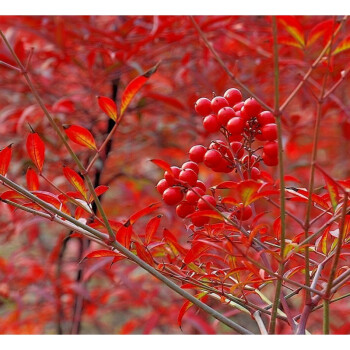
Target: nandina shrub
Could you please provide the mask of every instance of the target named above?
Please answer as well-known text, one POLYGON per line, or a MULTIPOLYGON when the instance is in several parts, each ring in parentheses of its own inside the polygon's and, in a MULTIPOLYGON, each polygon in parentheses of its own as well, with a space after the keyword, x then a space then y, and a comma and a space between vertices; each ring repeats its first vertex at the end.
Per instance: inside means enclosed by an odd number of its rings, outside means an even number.
POLYGON ((4 317, 0 327, 2 333, 164 332, 213 333, 223 332, 301 334, 308 333, 347 333, 350 325, 347 316, 348 278, 348 162, 346 155, 348 120, 344 95, 347 91, 348 26, 345 18, 295 17, 162 17, 78 17, 74 18, 24 17, 19 26, 13 17, 2 17, 1 74, 1 121, 0 182, 5 187, 1 195, 2 240, 10 247, 0 260, 2 279, 0 286, 1 306, 4 317), (143 69, 129 69, 131 61, 141 63, 143 69), (138 273, 137 264, 156 278, 138 273), (166 292, 167 286, 178 293, 182 300, 166 292), (177 60, 168 60, 169 44, 173 48, 172 55, 177 60), (235 65, 237 60, 242 68, 238 74, 235 65), (36 307, 27 307, 28 297, 36 307), (33 52, 29 47, 33 41, 37 46, 33 52), (160 176, 157 167, 165 172, 160 176))

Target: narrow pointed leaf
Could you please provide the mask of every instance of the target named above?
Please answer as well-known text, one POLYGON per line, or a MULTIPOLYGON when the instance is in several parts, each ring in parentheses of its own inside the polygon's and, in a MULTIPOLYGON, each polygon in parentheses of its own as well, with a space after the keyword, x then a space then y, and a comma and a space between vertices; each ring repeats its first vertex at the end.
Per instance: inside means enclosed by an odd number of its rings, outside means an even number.
POLYGON ((138 257, 139 257, 144 261, 149 264, 149 265, 154 266, 154 262, 151 254, 147 251, 143 245, 136 242, 135 241, 135 246, 138 257))
POLYGON ((0 174, 4 176, 6 175, 10 162, 12 154, 12 145, 9 145, 0 151, 0 174))
POLYGON ((117 107, 114 101, 111 99, 107 97, 102 96, 98 96, 98 103, 102 111, 110 118, 115 121, 116 121, 118 116, 117 113, 117 107))
POLYGON ((65 125, 64 128, 66 134, 69 139, 73 142, 82 146, 86 147, 90 149, 97 150, 97 147, 93 136, 90 131, 83 127, 76 125, 65 125))
POLYGON ((158 64, 152 68, 142 75, 137 77, 130 82, 124 91, 122 96, 121 107, 120 116, 122 116, 128 106, 133 98, 136 94, 151 76, 155 73, 157 69, 159 64, 158 64))
MULTIPOLYGON (((98 197, 105 193, 109 188, 110 187, 103 185, 101 185, 95 188, 95 192, 98 197)), ((90 195, 89 202, 92 202, 94 200, 92 195, 90 195)))
POLYGON ((335 210, 339 202, 340 197, 339 195, 338 186, 336 182, 328 176, 325 174, 323 174, 325 182, 326 182, 326 187, 328 191, 329 195, 333 210, 335 210))
MULTIPOLYGON (((181 329, 182 320, 185 314, 189 308, 193 306, 193 303, 187 300, 182 306, 179 312, 178 319, 178 324, 181 329)), ((208 294, 208 292, 203 292, 196 294, 195 297, 200 300, 208 294)))
POLYGON ((220 220, 225 220, 224 217, 215 211, 211 210, 199 210, 201 211, 197 211, 189 215, 188 215, 187 219, 188 218, 194 219, 192 218, 207 217, 212 218, 220 220))
POLYGON ((35 191, 39 190, 39 179, 37 174, 33 169, 29 168, 28 169, 26 175, 27 186, 30 191, 35 191))
POLYGON ((88 197, 87 190, 85 186, 84 180, 82 179, 80 175, 73 170, 68 167, 63 167, 63 171, 64 175, 69 182, 78 192, 82 194, 85 199, 89 198, 88 197))
MULTIPOLYGON (((312 28, 309 34, 307 41, 307 46, 310 46, 318 40, 318 39, 323 38, 323 42, 327 42, 330 40, 332 33, 334 23, 334 19, 330 19, 319 23, 312 28)), ((336 26, 333 30, 337 30, 336 26)))
POLYGON ((339 43, 332 53, 333 56, 338 54, 342 52, 350 49, 350 36, 349 36, 344 39, 344 40, 339 43))
POLYGON ((206 251, 211 247, 206 244, 201 242, 197 243, 195 243, 191 248, 186 255, 184 259, 184 263, 187 264, 191 263, 192 262, 198 258, 206 251))
POLYGON ((298 17, 292 16, 280 16, 279 15, 278 20, 286 30, 296 41, 299 45, 300 47, 304 47, 305 45, 304 30, 301 24, 298 19, 298 17))
POLYGON ((166 162, 162 160, 157 159, 154 159, 150 160, 150 161, 162 169, 166 171, 170 174, 174 174, 173 173, 169 164, 166 162))
POLYGON ((151 204, 147 207, 142 209, 134 214, 129 218, 128 223, 132 225, 133 224, 139 219, 142 217, 147 215, 158 209, 161 205, 161 203, 159 202, 151 204))
POLYGON ((132 226, 130 225, 126 226, 124 225, 120 227, 116 234, 116 240, 121 244, 128 249, 130 248, 131 239, 132 233, 132 226))
POLYGON ((125 258, 122 254, 109 250, 96 250, 86 255, 83 260, 86 259, 94 258, 109 257, 121 257, 125 258))
POLYGON ((26 145, 27 151, 29 156, 39 171, 39 173, 41 173, 43 167, 45 155, 45 145, 37 133, 30 133, 27 138, 26 145))
POLYGON ((159 226, 162 215, 158 215, 150 220, 148 223, 146 227, 145 240, 145 244, 147 245, 151 242, 153 237, 157 230, 159 226))

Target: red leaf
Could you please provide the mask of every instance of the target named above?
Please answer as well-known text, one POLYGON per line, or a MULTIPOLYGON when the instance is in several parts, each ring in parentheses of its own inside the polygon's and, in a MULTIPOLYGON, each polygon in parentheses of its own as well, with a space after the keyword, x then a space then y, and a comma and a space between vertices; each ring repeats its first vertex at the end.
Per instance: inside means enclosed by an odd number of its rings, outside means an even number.
POLYGON ((129 218, 128 223, 133 224, 140 218, 149 214, 158 209, 161 205, 161 203, 159 202, 151 204, 147 207, 142 209, 134 214, 129 218))
POLYGON ((135 95, 152 75, 156 72, 157 69, 159 64, 157 64, 149 70, 144 74, 140 76, 137 77, 130 82, 124 91, 122 97, 121 106, 120 117, 121 117, 131 101, 135 95))
POLYGON ((332 53, 333 56, 338 54, 342 52, 350 49, 350 36, 349 36, 344 39, 344 40, 339 43, 332 53))
POLYGON ((154 159, 150 160, 150 161, 162 169, 166 171, 170 174, 173 174, 173 172, 169 164, 166 162, 162 160, 157 159, 154 159))
POLYGON ((0 151, 0 174, 4 176, 6 175, 10 162, 12 154, 12 144, 11 144, 0 151))
POLYGON ((181 253, 179 254, 183 255, 186 255, 187 253, 187 249, 183 248, 178 242, 176 238, 169 230, 165 229, 164 228, 163 234, 164 238, 167 243, 172 249, 175 254, 181 253))
POLYGON ((154 262, 151 254, 147 251, 143 245, 136 242, 134 242, 137 254, 137 256, 141 258, 141 259, 147 263, 152 266, 154 266, 154 262))
POLYGON ((66 134, 71 141, 82 146, 86 147, 90 149, 97 150, 97 147, 93 136, 90 131, 83 127, 76 125, 65 125, 64 128, 66 134))
POLYGON ((83 259, 97 258, 106 257, 120 257, 124 258, 126 257, 121 254, 110 250, 96 250, 86 255, 83 259))
POLYGON ((333 26, 335 31, 337 26, 332 25, 334 24, 334 19, 330 19, 319 23, 312 28, 309 34, 307 42, 307 46, 310 46, 320 38, 322 37, 324 43, 328 42, 331 38, 333 26))
POLYGON ((323 175, 329 195, 333 210, 335 210, 339 202, 340 197, 339 195, 338 186, 336 182, 334 180, 324 173, 323 174, 323 175))
POLYGON ((76 190, 82 194, 85 199, 87 199, 88 195, 87 194, 87 190, 85 186, 84 180, 82 179, 80 175, 73 170, 68 167, 63 167, 63 171, 64 175, 69 182, 76 190))
POLYGON ((186 218, 190 218, 207 217, 217 219, 222 221, 225 220, 224 217, 215 211, 213 210, 199 210, 201 211, 197 211, 187 216, 189 217, 186 218))
POLYGON ((42 171, 44 161, 45 153, 45 145, 37 133, 36 134, 35 132, 28 135, 26 145, 27 151, 29 156, 39 171, 40 174, 42 171))
POLYGON ((145 240, 145 244, 147 245, 151 242, 153 237, 157 230, 159 226, 162 215, 158 215, 150 220, 148 223, 146 227, 145 240))
POLYGON ((71 113, 75 111, 75 107, 73 101, 69 99, 65 98, 63 98, 58 101, 52 106, 52 111, 57 113, 71 113))
POLYGON ((278 20, 283 26, 290 35, 295 39, 298 44, 299 47, 303 48, 305 45, 304 30, 300 22, 299 21, 298 17, 290 16, 278 16, 278 20))
MULTIPOLYGON (((193 303, 188 300, 183 304, 179 312, 178 319, 178 324, 181 329, 181 327, 182 319, 185 314, 189 308, 193 306, 193 303)), ((200 300, 206 296, 208 292, 203 292, 196 294, 195 297, 200 300)))
POLYGON ((113 120, 116 121, 118 116, 116 103, 111 99, 107 97, 102 96, 98 96, 98 103, 102 111, 109 117, 113 120))
MULTIPOLYGON (((109 188, 110 187, 103 185, 101 185, 95 188, 95 192, 98 197, 105 193, 109 188)), ((91 195, 90 194, 89 202, 92 202, 93 200, 93 196, 91 195)))
POLYGON ((130 249, 131 238, 132 234, 132 226, 130 225, 126 226, 124 225, 120 227, 116 234, 116 240, 121 244, 128 249, 130 249))
POLYGON ((33 169, 29 168, 27 170, 26 176, 27 186, 30 191, 35 191, 39 190, 39 179, 37 174, 33 169))
POLYGON ((211 247, 206 244, 201 242, 197 242, 199 243, 194 243, 194 244, 191 248, 187 253, 184 259, 184 263, 187 264, 191 263, 192 262, 198 258, 206 251, 211 247))
POLYGON ((70 215, 70 213, 68 207, 63 203, 59 200, 58 196, 55 195, 49 192, 43 191, 33 191, 32 193, 38 197, 40 199, 50 204, 56 208, 56 209, 60 210, 65 213, 69 215, 70 215))

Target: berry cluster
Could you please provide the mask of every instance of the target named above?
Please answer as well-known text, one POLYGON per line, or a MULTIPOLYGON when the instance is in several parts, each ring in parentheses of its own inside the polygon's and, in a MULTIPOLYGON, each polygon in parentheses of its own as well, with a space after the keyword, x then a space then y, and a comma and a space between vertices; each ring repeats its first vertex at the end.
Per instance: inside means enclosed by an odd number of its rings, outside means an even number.
MULTIPOLYGON (((263 111, 259 103, 253 97, 243 101, 241 92, 237 89, 231 88, 225 92, 224 96, 216 96, 211 101, 206 98, 200 98, 195 105, 195 110, 203 119, 203 126, 207 133, 220 133, 224 136, 224 140, 219 139, 212 141, 208 147, 201 145, 195 145, 189 151, 189 160, 180 167, 172 166, 170 172, 166 171, 163 178, 157 185, 157 190, 161 194, 165 203, 169 205, 176 205, 176 214, 182 219, 195 212, 216 208, 222 210, 232 212, 230 217, 242 221, 248 220, 252 215, 252 207, 239 205, 232 208, 226 208, 224 204, 217 201, 213 195, 206 194, 206 186, 202 181, 198 180, 199 164, 202 163, 213 171, 221 173, 229 173, 234 172, 238 174, 242 180, 247 179, 258 180, 261 174, 259 169, 261 160, 266 166, 276 166, 278 162, 277 128, 273 114, 268 111, 263 111), (255 150, 253 147, 256 141, 264 142, 263 146, 258 146, 255 150)), ((194 226, 202 226, 209 222, 209 218, 201 215, 190 218, 194 226)))

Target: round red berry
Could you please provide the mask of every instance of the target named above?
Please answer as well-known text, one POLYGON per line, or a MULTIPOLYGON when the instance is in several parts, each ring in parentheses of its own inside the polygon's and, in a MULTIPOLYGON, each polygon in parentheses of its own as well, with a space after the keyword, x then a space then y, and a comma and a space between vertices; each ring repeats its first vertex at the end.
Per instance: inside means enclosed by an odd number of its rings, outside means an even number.
POLYGON ((277 125, 274 123, 264 125, 261 129, 263 139, 264 138, 269 141, 273 141, 277 139, 277 125))
MULTIPOLYGON (((245 107, 243 106, 240 111, 239 114, 240 117, 245 121, 247 121, 251 119, 251 116, 248 115, 245 110, 245 107)), ((238 112, 237 113, 238 115, 238 112)))
POLYGON ((223 107, 225 108, 220 109, 217 116, 219 124, 223 126, 226 126, 227 122, 232 118, 236 116, 236 114, 234 110, 232 108, 228 107, 223 107))
POLYGON ((162 179, 158 182, 158 183, 156 187, 158 192, 161 194, 163 194, 164 191, 170 186, 168 182, 166 181, 168 180, 162 179))
POLYGON ((243 131, 245 126, 245 122, 242 118, 238 117, 233 117, 235 118, 230 119, 228 123, 227 124, 227 129, 230 133, 235 135, 237 134, 241 134, 243 131))
POLYGON ((185 202, 181 202, 176 208, 176 213, 180 218, 184 218, 195 211, 195 207, 194 205, 184 201, 185 202))
POLYGON ((189 152, 189 156, 190 160, 197 163, 201 163, 207 150, 208 149, 201 145, 196 145, 191 148, 189 152))
POLYGON ((220 130, 220 125, 218 121, 217 116, 214 114, 210 114, 203 119, 203 126, 208 133, 212 133, 216 132, 220 130))
POLYGON ((192 189, 188 190, 185 197, 187 202, 191 204, 196 204, 201 196, 205 195, 205 191, 202 188, 198 187, 193 187, 192 189))
POLYGON ((195 104, 195 109, 197 113, 201 116, 205 116, 209 115, 212 111, 211 106, 211 102, 209 99, 205 98, 201 98, 197 100, 195 104))
POLYGON ((276 158, 278 155, 278 143, 274 141, 269 141, 271 142, 267 142, 263 147, 263 151, 266 155, 268 157, 272 158, 276 158))
POLYGON ((204 163, 207 167, 211 168, 216 166, 221 161, 222 157, 221 153, 217 150, 211 149, 213 150, 208 150, 205 154, 204 159, 204 163))
POLYGON ((218 97, 213 98, 211 102, 211 106, 212 110, 214 113, 218 113, 220 109, 221 109, 225 107, 229 107, 229 103, 228 102, 225 98, 221 96, 216 96, 218 97))
POLYGON ((247 206, 239 205, 241 206, 237 207, 233 214, 234 215, 236 216, 238 220, 245 221, 249 219, 252 215, 252 210, 250 206, 249 205, 247 206))
POLYGON ((252 117, 256 117, 261 111, 261 107, 259 103, 253 98, 249 98, 245 101, 244 105, 244 109, 246 113, 250 118, 252 117))
POLYGON ((274 123, 275 123, 275 119, 273 114, 269 111, 264 111, 257 115, 258 124, 259 122, 260 126, 263 126, 267 124, 274 123))
POLYGON ((208 217, 202 216, 196 216, 198 217, 193 217, 192 216, 191 221, 196 227, 200 227, 203 226, 208 223, 210 219, 208 217))
POLYGON ((230 88, 225 92, 224 97, 228 102, 231 106, 233 106, 238 103, 242 101, 242 96, 241 92, 237 89, 233 88, 230 88))
POLYGON ((179 180, 180 180, 190 185, 191 186, 195 186, 198 178, 198 176, 195 171, 194 171, 191 169, 185 169, 181 171, 179 175, 179 180))
POLYGON ((175 205, 181 202, 183 198, 183 193, 180 187, 170 187, 163 192, 163 199, 166 204, 171 205, 175 205))
POLYGON ((277 166, 278 164, 278 157, 270 157, 268 156, 264 153, 263 152, 262 158, 264 162, 267 166, 277 166))
POLYGON ((210 205, 208 203, 215 207, 216 205, 216 201, 214 197, 210 195, 206 195, 202 196, 198 201, 198 202, 197 206, 199 210, 210 210, 212 209, 210 205))
POLYGON ((223 158, 221 158, 221 160, 219 164, 212 168, 212 170, 216 172, 227 173, 231 172, 233 169, 233 168, 227 160, 223 158))
POLYGON ((197 163, 192 161, 187 161, 189 162, 185 162, 182 166, 182 167, 183 170, 188 169, 192 169, 197 175, 199 172, 199 168, 197 163))
POLYGON ((177 181, 176 181, 179 177, 181 170, 179 167, 173 166, 171 167, 172 173, 171 175, 167 170, 164 174, 164 177, 167 182, 168 182, 170 186, 174 185, 177 181))
POLYGON ((198 180, 196 184, 196 188, 197 187, 201 188, 205 193, 206 189, 206 186, 203 181, 198 180))
POLYGON ((233 106, 234 111, 237 112, 241 110, 244 105, 244 102, 242 101, 238 103, 233 106))
POLYGON ((230 146, 235 157, 236 158, 241 159, 244 154, 244 148, 242 143, 240 142, 234 141, 230 143, 230 146))

